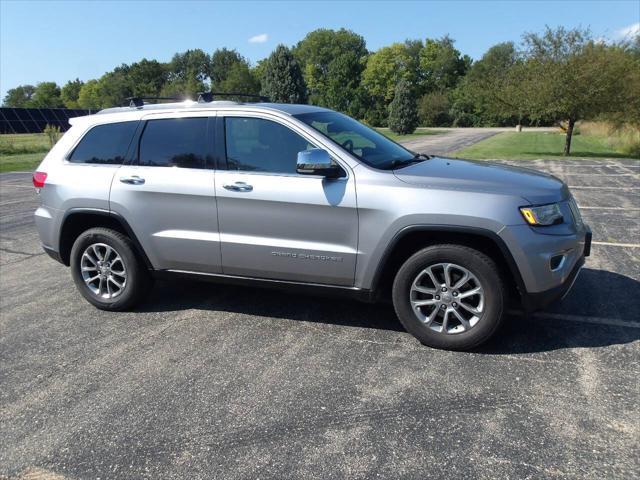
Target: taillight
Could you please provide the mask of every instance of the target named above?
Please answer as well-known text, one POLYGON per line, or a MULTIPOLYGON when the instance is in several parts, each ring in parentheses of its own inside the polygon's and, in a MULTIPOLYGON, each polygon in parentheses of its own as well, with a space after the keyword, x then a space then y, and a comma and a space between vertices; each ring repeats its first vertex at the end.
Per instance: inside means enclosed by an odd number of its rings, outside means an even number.
POLYGON ((37 171, 33 173, 32 180, 33 184, 35 188, 43 188, 47 177, 47 173, 43 172, 39 172, 37 171))

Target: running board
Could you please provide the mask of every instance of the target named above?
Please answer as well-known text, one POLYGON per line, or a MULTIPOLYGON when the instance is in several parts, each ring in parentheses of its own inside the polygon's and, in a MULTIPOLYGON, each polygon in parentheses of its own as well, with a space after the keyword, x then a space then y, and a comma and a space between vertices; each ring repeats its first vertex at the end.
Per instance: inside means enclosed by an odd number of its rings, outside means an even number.
POLYGON ((160 279, 190 278, 190 279, 206 281, 225 284, 277 289, 288 288, 294 288, 296 291, 311 295, 323 296, 324 295, 352 297, 361 301, 370 302, 374 301, 370 290, 354 287, 326 284, 310 283, 285 280, 272 279, 248 277, 215 273, 168 269, 169 270, 157 270, 152 272, 154 277, 160 279))

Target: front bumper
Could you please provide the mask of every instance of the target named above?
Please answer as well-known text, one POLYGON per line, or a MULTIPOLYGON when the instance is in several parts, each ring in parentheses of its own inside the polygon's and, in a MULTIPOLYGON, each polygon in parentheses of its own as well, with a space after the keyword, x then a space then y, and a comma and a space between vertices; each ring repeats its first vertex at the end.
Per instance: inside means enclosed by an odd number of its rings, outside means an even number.
POLYGON ((571 271, 563 283, 545 291, 532 293, 523 293, 522 298, 522 303, 523 307, 526 312, 531 312, 543 309, 550 304, 558 300, 563 298, 567 295, 574 284, 581 270, 585 263, 585 258, 590 255, 591 251, 592 235, 591 231, 587 226, 586 229, 584 244, 584 248, 582 254, 575 263, 571 271))
POLYGON ((50 247, 43 245, 42 246, 42 247, 45 252, 50 257, 60 263, 64 265, 64 262, 59 252, 50 247))

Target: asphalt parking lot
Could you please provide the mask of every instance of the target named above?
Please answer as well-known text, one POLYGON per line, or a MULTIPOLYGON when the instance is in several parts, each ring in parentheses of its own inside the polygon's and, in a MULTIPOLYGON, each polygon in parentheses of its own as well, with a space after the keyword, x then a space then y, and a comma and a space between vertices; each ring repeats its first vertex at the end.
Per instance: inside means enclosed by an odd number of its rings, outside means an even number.
POLYGON ((262 290, 186 282, 157 284, 148 301, 135 313, 106 313, 94 309, 77 294, 67 269, 42 254, 31 218, 36 202, 28 174, 0 175, 0 399, 0 478, 239 478, 316 479, 339 478, 639 478, 640 390, 640 162, 632 160, 584 160, 516 162, 555 174, 568 182, 594 234, 593 252, 567 300, 548 311, 527 319, 512 314, 496 339, 476 353, 455 353, 424 348, 400 327, 390 307, 262 290))

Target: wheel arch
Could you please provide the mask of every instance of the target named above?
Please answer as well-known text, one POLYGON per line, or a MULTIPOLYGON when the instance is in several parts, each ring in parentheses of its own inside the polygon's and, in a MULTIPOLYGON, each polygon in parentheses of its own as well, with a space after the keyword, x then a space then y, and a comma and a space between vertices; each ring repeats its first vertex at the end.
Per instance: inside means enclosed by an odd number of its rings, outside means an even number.
POLYGON ((416 252, 431 245, 450 243, 463 245, 483 252, 495 261, 509 289, 510 295, 520 300, 526 291, 523 279, 516 263, 504 240, 493 231, 476 227, 439 225, 412 225, 404 228, 396 233, 384 252, 372 280, 371 291, 374 298, 383 299, 390 295, 391 287, 395 274, 403 263, 416 252))
POLYGON ((74 242, 81 233, 91 228, 98 227, 110 228, 119 232, 127 236, 132 242, 136 253, 142 260, 149 271, 154 269, 142 246, 128 223, 121 215, 107 210, 82 208, 76 208, 68 211, 63 218, 59 240, 59 248, 60 258, 63 264, 69 267, 71 250, 74 242))

